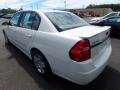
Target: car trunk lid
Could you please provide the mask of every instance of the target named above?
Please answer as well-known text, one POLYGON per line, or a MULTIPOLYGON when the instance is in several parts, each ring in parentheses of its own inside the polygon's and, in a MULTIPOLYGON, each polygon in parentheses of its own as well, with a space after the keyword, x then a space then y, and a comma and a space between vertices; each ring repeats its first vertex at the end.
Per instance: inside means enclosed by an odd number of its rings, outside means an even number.
POLYGON ((82 39, 88 39, 90 41, 91 51, 91 57, 94 57, 98 54, 104 49, 105 49, 105 48, 107 44, 107 39, 109 38, 110 32, 110 27, 105 26, 103 27, 88 25, 90 26, 85 26, 78 28, 73 29, 61 32, 63 34, 69 35, 81 38, 82 39))

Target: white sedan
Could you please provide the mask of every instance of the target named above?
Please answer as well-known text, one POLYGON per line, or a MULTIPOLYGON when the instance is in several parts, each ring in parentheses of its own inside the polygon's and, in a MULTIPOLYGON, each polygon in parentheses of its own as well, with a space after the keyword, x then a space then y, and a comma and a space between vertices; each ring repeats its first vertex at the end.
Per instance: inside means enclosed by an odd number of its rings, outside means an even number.
POLYGON ((110 28, 108 27, 102 27, 94 26, 90 25, 82 19, 75 15, 69 12, 64 11, 50 10, 43 10, 45 11, 36 10, 38 11, 32 10, 28 11, 22 11, 18 12, 13 16, 9 22, 9 23, 6 22, 2 25, 6 25, 3 30, 3 33, 5 37, 5 40, 6 44, 12 43, 13 44, 32 60, 36 68, 40 74, 46 76, 50 74, 51 73, 53 73, 66 79, 73 82, 81 85, 85 85, 89 83, 95 79, 103 70, 107 64, 107 63, 112 51, 110 39, 109 40, 110 28))

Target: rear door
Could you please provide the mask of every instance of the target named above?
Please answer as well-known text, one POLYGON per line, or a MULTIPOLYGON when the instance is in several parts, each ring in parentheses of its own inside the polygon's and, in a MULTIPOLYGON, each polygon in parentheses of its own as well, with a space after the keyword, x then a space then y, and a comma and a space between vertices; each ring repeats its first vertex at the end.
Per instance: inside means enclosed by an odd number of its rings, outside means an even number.
POLYGON ((120 17, 112 17, 108 19, 107 19, 105 23, 104 24, 104 25, 109 26, 111 26, 112 33, 116 32, 114 33, 120 33, 120 17))
POLYGON ((24 12, 24 13, 19 24, 19 27, 22 27, 17 31, 16 38, 17 38, 17 42, 22 50, 26 53, 29 52, 29 49, 31 45, 35 35, 38 29, 40 22, 40 18, 38 14, 34 12, 24 12))

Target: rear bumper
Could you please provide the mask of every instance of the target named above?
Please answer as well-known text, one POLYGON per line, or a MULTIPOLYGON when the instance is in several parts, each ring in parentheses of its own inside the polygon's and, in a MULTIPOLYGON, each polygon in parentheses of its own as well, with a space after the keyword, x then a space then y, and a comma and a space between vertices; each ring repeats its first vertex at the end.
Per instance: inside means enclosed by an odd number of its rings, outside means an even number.
POLYGON ((79 72, 74 74, 72 74, 72 80, 71 81, 77 84, 83 85, 87 85, 88 84, 98 77, 102 71, 103 71, 107 64, 107 62, 106 62, 102 65, 100 66, 102 67, 96 68, 93 70, 89 72, 83 73, 80 72, 79 74, 79 72), (74 78, 73 79, 73 77, 74 77, 74 78))
MULTIPOLYGON (((74 72, 70 73, 68 74, 70 75, 66 75, 70 78, 66 78, 73 82, 81 85, 85 85, 93 81, 96 77, 100 75, 100 74, 104 69, 106 66, 108 62, 108 60, 111 54, 112 50, 111 43, 106 49, 105 51, 101 53, 101 57, 100 55, 95 62, 91 62, 84 64, 83 70, 84 69, 83 71, 78 70, 82 67, 80 67, 80 68, 76 70, 76 68, 74 68, 74 72), (87 68, 84 68, 85 67, 87 68)), ((76 64, 77 69, 78 67, 77 62, 76 64)), ((94 60, 89 60, 92 61, 94 60)))

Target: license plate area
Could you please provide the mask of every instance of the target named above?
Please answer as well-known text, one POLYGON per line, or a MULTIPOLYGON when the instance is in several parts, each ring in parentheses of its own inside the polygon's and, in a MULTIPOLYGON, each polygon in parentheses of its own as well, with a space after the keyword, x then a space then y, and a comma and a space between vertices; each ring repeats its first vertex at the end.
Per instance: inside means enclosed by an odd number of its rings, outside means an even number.
POLYGON ((106 49, 108 39, 106 40, 102 43, 98 45, 95 47, 91 48, 91 57, 93 58, 99 55, 102 51, 106 49))

